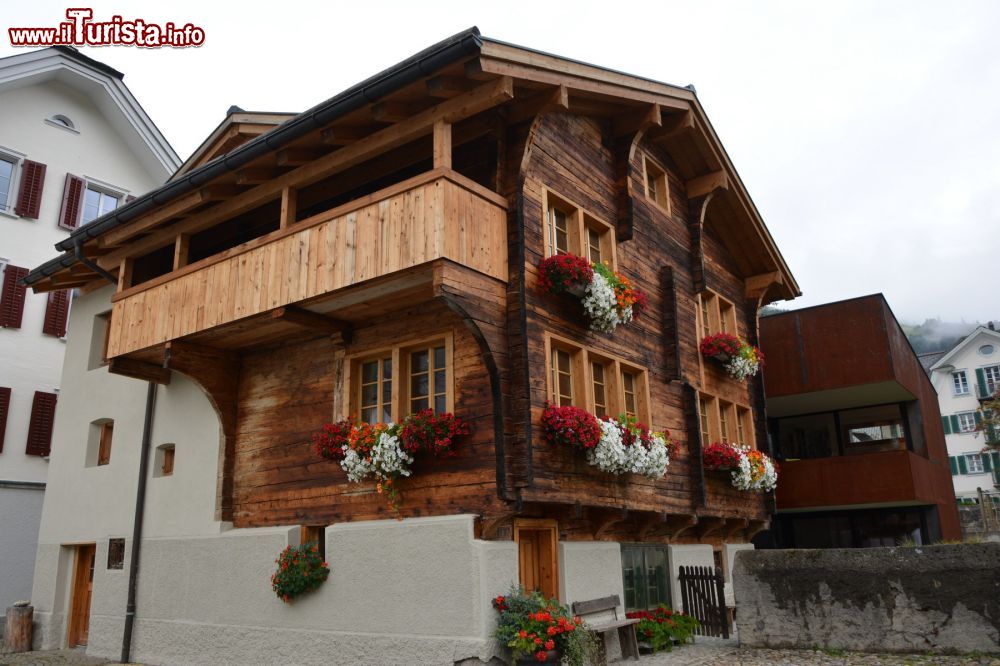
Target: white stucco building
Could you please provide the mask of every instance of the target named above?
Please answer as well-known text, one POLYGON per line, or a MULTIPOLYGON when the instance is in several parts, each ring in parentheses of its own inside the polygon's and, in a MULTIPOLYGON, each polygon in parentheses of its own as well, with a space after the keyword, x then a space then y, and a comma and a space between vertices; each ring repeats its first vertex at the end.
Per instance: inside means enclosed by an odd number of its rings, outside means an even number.
POLYGON ((66 320, 74 296, 69 290, 50 295, 35 295, 17 283, 27 270, 51 256, 55 244, 66 239, 70 231, 117 205, 162 183, 179 165, 178 157, 123 82, 123 74, 68 47, 54 47, 0 58, 0 290, 0 472, 0 609, 30 596, 43 493, 49 469, 48 455, 66 342, 66 320))
POLYGON ((1000 335, 992 322, 987 326, 980 326, 933 363, 928 370, 938 394, 953 478, 956 497, 960 501, 977 497, 977 488, 993 492, 1000 483, 1000 453, 983 453, 988 438, 992 438, 994 434, 977 431, 980 416, 977 412, 983 400, 995 395, 1000 388, 1000 335))

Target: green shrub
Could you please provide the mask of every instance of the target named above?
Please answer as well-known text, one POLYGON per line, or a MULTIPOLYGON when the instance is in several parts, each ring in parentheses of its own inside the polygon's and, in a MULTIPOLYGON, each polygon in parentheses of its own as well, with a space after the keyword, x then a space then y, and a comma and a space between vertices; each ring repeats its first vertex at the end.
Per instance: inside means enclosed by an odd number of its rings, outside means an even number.
POLYGON ((316 589, 326 580, 329 574, 328 564, 323 560, 315 543, 308 543, 300 546, 287 546, 275 561, 278 566, 276 571, 271 578, 272 587, 278 597, 288 604, 298 596, 316 589))

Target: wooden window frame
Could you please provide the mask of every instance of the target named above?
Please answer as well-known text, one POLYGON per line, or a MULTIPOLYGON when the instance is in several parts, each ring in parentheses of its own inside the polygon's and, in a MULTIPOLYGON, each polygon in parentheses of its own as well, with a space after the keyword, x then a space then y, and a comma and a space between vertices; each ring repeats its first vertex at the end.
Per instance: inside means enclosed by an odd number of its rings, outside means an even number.
POLYGON ((731 301, 711 290, 706 290, 697 295, 696 322, 699 333, 699 339, 703 338, 708 335, 725 332, 740 336, 738 318, 735 304, 731 301), (707 327, 705 321, 706 310, 708 321, 707 327))
POLYGON ((553 348, 570 352, 573 374, 573 398, 572 405, 596 414, 593 366, 594 362, 604 367, 607 414, 614 419, 624 412, 625 403, 623 371, 636 375, 636 420, 650 426, 652 414, 649 390, 649 375, 647 370, 613 355, 591 349, 550 332, 545 332, 545 374, 547 399, 550 403, 553 395, 552 354, 553 348))
POLYGON ((21 217, 15 211, 20 192, 23 164, 26 159, 25 155, 4 148, 0 148, 0 159, 11 164, 11 175, 9 185, 9 189, 6 198, 0 201, 0 214, 6 215, 10 217, 21 217))
POLYGON ((599 235, 601 261, 613 270, 617 270, 617 244, 614 226, 591 213, 569 199, 546 188, 543 188, 542 207, 542 229, 544 248, 544 256, 547 258, 557 254, 549 223, 550 210, 556 209, 561 211, 566 215, 567 225, 567 252, 590 260, 589 230, 596 231, 599 235))
POLYGON ((174 472, 176 451, 176 446, 163 446, 163 458, 160 467, 160 472, 161 476, 172 476, 174 472))
POLYGON ((403 346, 400 350, 402 375, 399 390, 401 407, 406 407, 407 411, 402 416, 413 412, 410 404, 413 398, 410 394, 410 388, 413 372, 410 366, 412 353, 427 350, 428 354, 428 391, 427 395, 428 407, 432 409, 437 395, 434 389, 434 374, 438 369, 433 363, 433 350, 438 346, 444 347, 445 359, 445 412, 454 412, 454 378, 453 349, 451 340, 440 336, 434 336, 420 342, 403 346))
POLYGON ((359 351, 345 357, 345 375, 343 387, 347 395, 340 418, 355 420, 360 418, 360 395, 361 363, 375 359, 392 358, 392 370, 393 376, 392 393, 391 420, 396 423, 409 414, 409 352, 441 343, 445 348, 446 376, 446 411, 454 412, 455 404, 454 330, 446 330, 435 334, 401 341, 398 345, 359 351))
POLYGON ((114 423, 114 419, 108 419, 98 424, 99 432, 99 440, 97 454, 96 466, 104 466, 110 464, 113 440, 114 423))
POLYGON ((326 542, 325 535, 326 525, 302 525, 300 528, 300 545, 304 545, 311 542, 317 543, 321 558, 326 561, 326 542))
POLYGON ((669 217, 672 213, 669 182, 666 169, 648 155, 643 154, 643 184, 645 197, 666 213, 669 217), (649 190, 651 181, 656 189, 654 193, 649 190))
POLYGON ((559 547, 559 540, 558 521, 551 519, 531 519, 519 518, 514 520, 513 531, 513 536, 518 557, 518 578, 520 583, 527 588, 524 575, 524 559, 521 552, 522 532, 527 531, 548 533, 550 550, 546 562, 552 573, 552 587, 547 597, 560 599, 560 575, 558 551, 559 547))
POLYGON ((114 210, 117 210, 125 204, 128 196, 128 191, 122 188, 91 178, 83 176, 84 184, 81 194, 79 209, 76 226, 78 228, 89 224, 93 221, 100 218, 114 210), (101 213, 99 208, 97 217, 92 218, 89 220, 83 220, 87 205, 87 191, 92 191, 98 194, 101 198, 106 197, 117 200, 116 206, 108 211, 101 213))
MULTIPOLYGON (((395 368, 397 364, 398 350, 389 350, 383 353, 367 356, 356 361, 357 375, 355 400, 357 405, 357 415, 359 420, 364 422, 363 412, 365 408, 363 397, 363 392, 365 386, 363 368, 366 364, 376 362, 378 375, 375 383, 376 389, 376 416, 384 415, 386 405, 384 398, 383 386, 386 380, 384 376, 384 363, 388 359, 390 366, 390 392, 388 404, 390 417, 389 421, 395 421, 395 403, 398 392, 397 384, 400 378, 395 375, 395 368)), ((377 418, 375 423, 383 421, 377 418)))
POLYGON ((699 422, 704 440, 704 430, 702 420, 702 400, 707 408, 708 431, 709 435, 708 441, 703 441, 703 445, 726 441, 731 444, 744 444, 756 450, 756 436, 751 407, 746 404, 726 400, 701 391, 698 396, 699 422), (723 413, 726 414, 725 438, 723 438, 723 413), (741 430, 745 441, 740 441, 741 430))

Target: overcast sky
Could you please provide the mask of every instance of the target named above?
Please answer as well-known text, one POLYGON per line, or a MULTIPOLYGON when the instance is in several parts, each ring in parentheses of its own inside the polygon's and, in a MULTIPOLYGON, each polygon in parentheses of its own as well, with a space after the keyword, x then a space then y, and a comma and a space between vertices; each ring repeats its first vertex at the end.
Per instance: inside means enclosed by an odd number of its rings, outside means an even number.
MULTIPOLYGON (((73 3, 93 8, 97 21, 119 14, 152 22, 192 23, 206 30, 205 46, 190 49, 88 48, 84 52, 126 73, 125 81, 183 159, 187 157, 235 104, 249 110, 301 111, 455 32, 476 24, 484 35, 675 84, 695 84, 701 101, 805 294, 783 307, 800 307, 882 291, 900 319, 918 321, 928 317, 973 321, 1000 318, 1000 2, 831 1, 825 2, 610 1, 594 2, 378 2, 217 2, 174 0, 170 2, 115 2, 73 3)), ((3 26, 50 26, 64 19, 66 2, 5 2, 3 26)), ((0 57, 14 52, 4 34, 0 57)))

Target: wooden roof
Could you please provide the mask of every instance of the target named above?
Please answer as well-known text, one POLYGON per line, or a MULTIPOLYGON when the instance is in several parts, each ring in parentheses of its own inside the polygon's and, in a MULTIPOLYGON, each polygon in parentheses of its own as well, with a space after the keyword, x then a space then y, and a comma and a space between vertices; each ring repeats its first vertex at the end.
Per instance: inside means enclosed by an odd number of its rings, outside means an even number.
POLYGON ((709 121, 694 91, 484 38, 474 28, 438 44, 297 116, 268 114, 268 120, 284 119, 282 124, 267 132, 262 114, 234 114, 220 125, 171 181, 159 189, 78 231, 58 247, 70 251, 34 270, 25 281, 37 291, 82 286, 98 278, 97 267, 114 275, 124 257, 140 255, 172 243, 177 233, 194 233, 281 196, 282 188, 303 187, 347 169, 382 152, 430 134, 435 121, 464 122, 483 111, 502 107, 507 123, 516 122, 556 106, 609 121, 614 131, 623 134, 643 126, 668 149, 690 189, 723 186, 713 206, 721 237, 747 275, 778 275, 771 295, 791 299, 801 292, 709 121), (252 131, 264 131, 256 138, 248 138, 252 131))

